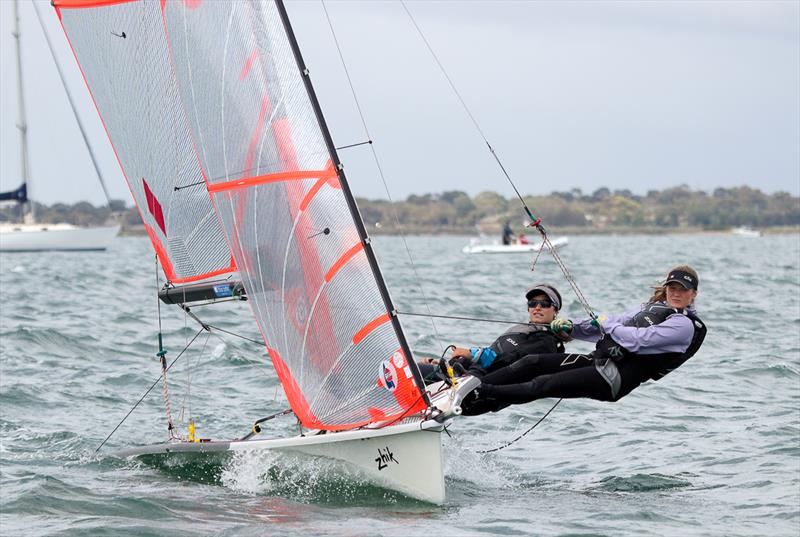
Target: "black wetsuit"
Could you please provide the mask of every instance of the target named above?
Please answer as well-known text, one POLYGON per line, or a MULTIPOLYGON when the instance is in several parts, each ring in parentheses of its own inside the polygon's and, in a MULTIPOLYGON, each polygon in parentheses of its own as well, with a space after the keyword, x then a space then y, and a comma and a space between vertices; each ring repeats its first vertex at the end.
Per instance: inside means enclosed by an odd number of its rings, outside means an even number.
MULTIPOLYGON (((560 353, 564 353, 564 343, 545 327, 526 324, 517 324, 507 330, 489 346, 497 355, 493 362, 485 367, 465 359, 463 363, 470 374, 480 378, 498 371, 503 371, 520 360, 527 356, 560 353)), ((485 401, 480 397, 473 397, 469 409, 464 409, 465 414, 472 416, 486 412, 499 410, 511 403, 501 403, 495 400, 485 401)))
POLYGON ((631 319, 626 325, 645 327, 651 324, 658 324, 675 314, 686 314, 693 322, 695 330, 693 338, 687 350, 682 353, 670 353, 642 355, 629 352, 614 343, 607 335, 597 345, 595 351, 587 355, 558 353, 526 356, 508 366, 484 376, 476 396, 469 397, 461 404, 465 415, 482 414, 490 401, 494 401, 500 409, 512 404, 520 404, 547 397, 572 398, 589 398, 604 401, 617 401, 647 380, 657 380, 684 363, 699 349, 705 336, 706 327, 696 315, 648 303, 642 311, 631 319), (617 375, 613 383, 609 377, 607 364, 617 375))
MULTIPOLYGON (((564 348, 562 341, 545 327, 526 324, 519 324, 511 327, 493 342, 489 348, 495 352, 496 356, 492 363, 484 367, 467 359, 460 359, 459 363, 472 375, 482 377, 496 371, 504 370, 526 356, 557 353, 563 352, 564 348)), ((473 397, 468 416, 499 409, 509 405, 493 401, 482 401, 478 398, 473 397)), ((440 380, 431 374, 435 372, 435 366, 421 365, 422 375, 431 380, 440 380)))

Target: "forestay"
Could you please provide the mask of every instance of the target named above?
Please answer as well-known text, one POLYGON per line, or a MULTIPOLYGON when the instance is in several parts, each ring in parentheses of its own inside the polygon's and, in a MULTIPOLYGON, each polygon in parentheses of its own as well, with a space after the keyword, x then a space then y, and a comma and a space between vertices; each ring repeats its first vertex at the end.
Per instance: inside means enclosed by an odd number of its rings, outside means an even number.
POLYGON ((375 265, 336 156, 317 117, 278 8, 274 2, 178 0, 174 1, 56 0, 56 6, 93 94, 157 248, 177 267, 190 256, 199 273, 219 266, 229 249, 221 253, 215 226, 221 224, 273 363, 295 414, 306 427, 335 430, 401 418, 426 407, 401 331, 375 265), (184 257, 171 244, 173 226, 193 226, 196 234, 181 235, 184 257), (203 184, 174 192, 173 185, 203 184), (212 201, 219 218, 212 218, 207 208, 212 201))

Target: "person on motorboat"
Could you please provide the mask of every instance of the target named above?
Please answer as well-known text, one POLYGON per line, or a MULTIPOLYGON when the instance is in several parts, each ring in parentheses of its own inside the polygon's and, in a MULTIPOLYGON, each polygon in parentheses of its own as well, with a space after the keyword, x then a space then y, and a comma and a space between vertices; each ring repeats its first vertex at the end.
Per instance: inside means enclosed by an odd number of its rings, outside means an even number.
POLYGON ((543 398, 586 398, 611 402, 617 401, 648 380, 658 380, 680 366, 695 354, 702 344, 706 333, 706 326, 698 316, 694 304, 698 291, 699 278, 696 271, 688 265, 679 265, 670 270, 663 284, 658 285, 649 300, 640 307, 621 314, 576 322, 566 319, 553 319, 550 329, 556 334, 565 334, 572 338, 596 342, 595 350, 588 354, 544 353, 527 355, 500 369, 494 370, 481 377, 479 386, 461 403, 465 415, 481 414, 494 407, 500 409, 512 404, 521 404, 543 398))
POLYGON ((502 245, 509 245, 513 244, 515 240, 515 236, 509 221, 506 221, 503 227, 502 232, 502 245))
MULTIPOLYGON (((529 322, 512 326, 501 335, 488 347, 454 347, 450 358, 445 364, 436 359, 424 360, 418 364, 426 382, 435 382, 447 377, 446 365, 451 365, 456 375, 469 374, 480 378, 488 373, 502 369, 527 355, 560 353, 564 352, 564 340, 570 338, 566 334, 553 332, 550 327, 562 305, 561 295, 554 286, 547 284, 539 284, 527 290, 525 294, 527 305, 529 322)), ((496 405, 493 401, 485 411, 494 410, 496 405)))

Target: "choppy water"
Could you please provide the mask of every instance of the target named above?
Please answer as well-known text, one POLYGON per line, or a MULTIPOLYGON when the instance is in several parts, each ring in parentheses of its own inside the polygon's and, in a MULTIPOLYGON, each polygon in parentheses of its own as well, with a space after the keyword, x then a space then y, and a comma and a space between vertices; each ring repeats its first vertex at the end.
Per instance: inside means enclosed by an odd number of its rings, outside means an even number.
MULTIPOLYGON (((229 462, 153 467, 92 452, 157 376, 155 275, 151 250, 145 238, 119 238, 107 253, 2 254, 0 263, 0 535, 533 535, 800 535, 800 236, 786 235, 756 239, 722 236, 573 237, 562 255, 580 286, 597 310, 613 312, 643 302, 650 286, 674 263, 690 261, 701 275, 698 309, 710 328, 705 344, 697 356, 661 382, 647 384, 617 404, 567 400, 530 435, 503 451, 479 456, 475 451, 495 447, 524 431, 553 404, 543 401, 456 423, 446 443, 448 502, 439 508, 352 480, 336 464, 263 454, 238 457, 229 462)), ((172 370, 172 413, 193 413, 203 437, 244 435, 253 419, 286 407, 274 375, 257 346, 235 337, 200 339, 172 370)), ((460 253, 465 237, 412 237, 407 239, 432 313, 517 319, 524 317, 523 290, 535 281, 551 281, 570 294, 554 262, 543 259, 532 276, 528 257, 467 256, 460 253)), ((453 321, 403 318, 412 347, 437 354, 447 343, 488 344, 504 327, 453 321)), ((401 311, 425 311, 424 300, 399 238, 377 237, 377 251, 394 299, 401 311)), ((109 440, 109 449, 165 439, 163 400, 158 388, 109 440)), ((194 309, 205 320, 249 337, 259 337, 246 304, 194 309)), ((198 327, 175 310, 162 308, 168 356, 174 358, 198 327)), ((579 316, 580 304, 572 297, 565 310, 579 316)), ((291 432, 290 419, 274 425, 279 432, 291 432)))

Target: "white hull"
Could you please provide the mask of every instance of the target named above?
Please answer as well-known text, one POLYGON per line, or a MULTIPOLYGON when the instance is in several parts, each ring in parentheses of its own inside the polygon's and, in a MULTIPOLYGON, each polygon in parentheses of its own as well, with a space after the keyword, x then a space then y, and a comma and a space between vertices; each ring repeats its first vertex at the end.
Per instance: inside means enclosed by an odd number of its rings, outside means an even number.
POLYGON ((740 236, 749 237, 761 237, 761 232, 748 227, 740 227, 738 228, 733 228, 731 231, 732 234, 740 236))
MULTIPOLYGON (((468 254, 508 254, 519 253, 538 252, 543 248, 548 249, 543 242, 528 244, 514 244, 510 245, 494 244, 471 244, 463 248, 462 252, 468 254)), ((554 248, 562 248, 568 244, 568 237, 561 237, 551 242, 554 248)))
POLYGON ((388 425, 382 428, 367 428, 338 432, 321 433, 314 431, 302 436, 263 440, 259 439, 200 442, 172 442, 145 446, 124 450, 113 454, 119 457, 131 457, 161 455, 219 453, 264 450, 297 452, 344 462, 362 478, 373 484, 401 492, 413 498, 441 505, 445 498, 441 433, 453 418, 461 414, 460 402, 472 388, 461 382, 456 389, 443 389, 443 382, 428 386, 432 404, 442 412, 438 420, 428 419, 388 425))
POLYGON ((300 453, 346 462, 348 468, 370 483, 392 490, 396 490, 416 499, 437 504, 443 503, 445 498, 441 441, 442 424, 432 420, 394 426, 381 429, 364 429, 334 433, 299 436, 281 439, 191 443, 185 442, 150 445, 118 452, 115 456, 126 457, 179 454, 270 450, 300 453))
POLYGON ((73 251, 105 250, 116 236, 120 229, 119 225, 83 228, 66 224, 21 224, 17 225, 0 225, 0 252, 22 252, 56 250, 73 251))

